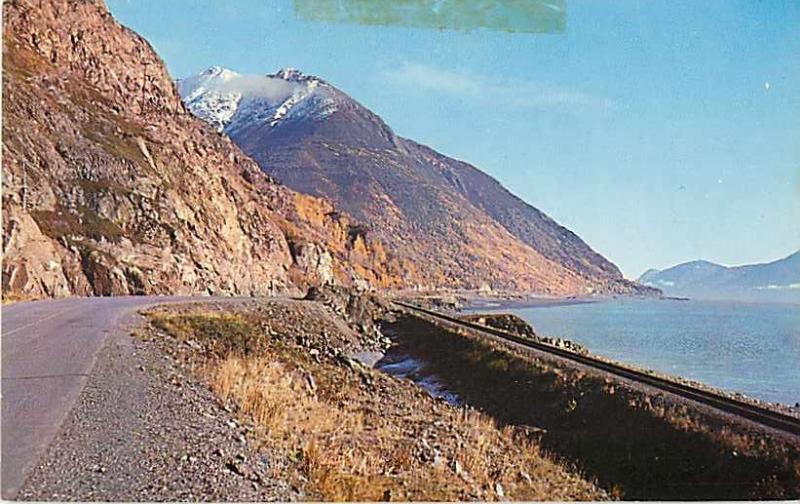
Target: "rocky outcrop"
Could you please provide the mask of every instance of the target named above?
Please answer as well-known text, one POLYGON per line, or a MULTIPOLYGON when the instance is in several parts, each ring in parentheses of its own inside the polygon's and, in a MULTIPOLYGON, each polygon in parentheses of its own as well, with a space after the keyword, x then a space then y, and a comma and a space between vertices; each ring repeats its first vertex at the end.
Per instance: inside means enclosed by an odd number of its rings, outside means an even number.
POLYGON ((554 337, 547 337, 538 335, 532 325, 517 315, 508 313, 491 313, 487 314, 471 314, 459 316, 461 319, 467 321, 500 330, 538 342, 543 343, 576 353, 583 354, 588 354, 588 349, 580 344, 566 339, 554 337))
POLYGON ((367 292, 330 285, 312 286, 304 297, 305 301, 314 301, 322 304, 347 323, 351 329, 362 336, 362 341, 369 348, 377 348, 388 347, 390 343, 389 339, 384 338, 379 328, 379 324, 382 319, 391 318, 391 311, 385 299, 367 292))
POLYGON ((537 337, 535 330, 529 323, 517 315, 505 313, 491 314, 474 314, 464 315, 460 317, 463 320, 494 328, 502 330, 516 335, 533 339, 537 337))
POLYGON ((162 62, 144 39, 116 22, 101 1, 4 1, 3 92, 3 293, 25 296, 102 295, 153 293, 265 294, 298 290, 317 283, 371 283, 388 286, 405 282, 394 262, 374 240, 352 240, 348 217, 334 218, 337 213, 330 203, 291 191, 272 180, 234 144, 186 112, 162 62))

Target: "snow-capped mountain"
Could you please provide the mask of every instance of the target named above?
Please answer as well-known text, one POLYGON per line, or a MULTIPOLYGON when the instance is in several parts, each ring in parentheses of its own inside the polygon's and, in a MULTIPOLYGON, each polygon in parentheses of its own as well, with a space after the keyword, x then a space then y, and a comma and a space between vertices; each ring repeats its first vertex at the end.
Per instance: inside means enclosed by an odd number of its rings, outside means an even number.
POLYGON ((231 134, 244 124, 250 127, 257 125, 272 127, 297 119, 322 120, 336 112, 335 90, 321 79, 307 75, 293 68, 287 68, 265 76, 244 75, 218 66, 213 66, 199 74, 177 81, 178 90, 184 102, 191 112, 221 131, 231 134))
POLYGON ((548 294, 631 293, 657 294, 655 289, 644 288, 624 279, 616 266, 589 247, 579 237, 537 209, 512 194, 498 182, 475 167, 440 154, 423 145, 397 135, 383 119, 356 100, 321 79, 289 68, 267 76, 248 76, 215 67, 177 83, 185 103, 192 112, 225 133, 268 174, 294 190, 327 199, 340 211, 353 218, 371 236, 379 238, 401 269, 418 272, 421 285, 447 285, 475 288, 486 285, 548 294))

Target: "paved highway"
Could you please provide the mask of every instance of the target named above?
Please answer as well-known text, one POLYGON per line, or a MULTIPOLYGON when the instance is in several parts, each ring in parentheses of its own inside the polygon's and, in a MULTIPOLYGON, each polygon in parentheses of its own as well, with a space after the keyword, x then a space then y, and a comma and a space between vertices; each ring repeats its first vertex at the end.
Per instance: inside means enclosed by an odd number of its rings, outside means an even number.
POLYGON ((61 424, 76 401, 93 366, 97 354, 111 331, 125 330, 135 320, 136 312, 143 307, 167 302, 188 301, 195 299, 209 300, 213 298, 165 297, 125 297, 74 298, 20 303, 2 307, 2 499, 12 499, 39 458, 57 433, 61 424))

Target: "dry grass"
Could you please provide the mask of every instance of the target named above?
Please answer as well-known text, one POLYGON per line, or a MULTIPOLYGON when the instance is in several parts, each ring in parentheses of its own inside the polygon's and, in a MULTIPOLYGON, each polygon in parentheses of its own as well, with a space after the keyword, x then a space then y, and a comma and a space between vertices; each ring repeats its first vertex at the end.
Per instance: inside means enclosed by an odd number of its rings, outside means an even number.
POLYGON ((276 453, 284 463, 271 466, 275 476, 289 479, 310 497, 330 501, 427 500, 496 499, 553 500, 602 499, 606 495, 579 475, 542 454, 537 446, 511 428, 499 429, 491 419, 471 409, 458 409, 430 398, 415 386, 375 372, 312 359, 305 349, 260 334, 257 324, 245 315, 197 312, 154 317, 154 325, 182 341, 193 340, 204 344, 206 358, 197 368, 218 396, 239 406, 237 411, 260 426, 258 438, 263 449, 276 453), (241 343, 257 337, 259 352, 245 351, 241 343))
POLYGON ((325 404, 309 391, 309 380, 298 371, 290 371, 287 366, 271 356, 251 359, 231 356, 209 369, 209 377, 214 391, 223 398, 234 402, 263 429, 267 436, 269 446, 297 459, 311 486, 324 500, 379 500, 382 496, 370 491, 376 485, 369 485, 371 476, 379 474, 382 461, 363 450, 358 442, 365 432, 363 415, 352 415, 338 407, 325 404))
POLYGON ((247 317, 222 311, 196 311, 188 313, 174 314, 163 314, 152 317, 152 322, 156 327, 173 336, 179 341, 184 342, 191 340, 197 340, 202 343, 205 357, 212 358, 221 358, 230 355, 256 355, 261 353, 265 350, 266 341, 262 336, 256 323, 247 317))
POLYGON ((337 404, 325 401, 310 385, 311 373, 285 365, 274 355, 257 358, 229 357, 209 369, 209 381, 217 394, 240 405, 242 411, 264 428, 268 446, 296 456, 312 490, 323 500, 381 500, 390 495, 419 500, 461 499, 474 491, 476 497, 497 497, 497 482, 503 493, 530 499, 552 498, 559 490, 553 479, 554 475, 567 476, 563 469, 544 457, 536 446, 516 435, 512 429, 499 430, 490 419, 472 410, 462 414, 440 415, 447 421, 452 422, 454 438, 459 438, 449 456, 445 448, 430 461, 420 457, 419 439, 408 435, 402 421, 383 418, 380 412, 369 412, 355 404, 337 404))
POLYGON ((40 299, 42 297, 32 295, 22 294, 17 293, 3 292, 2 295, 2 305, 9 305, 20 302, 33 301, 40 299))

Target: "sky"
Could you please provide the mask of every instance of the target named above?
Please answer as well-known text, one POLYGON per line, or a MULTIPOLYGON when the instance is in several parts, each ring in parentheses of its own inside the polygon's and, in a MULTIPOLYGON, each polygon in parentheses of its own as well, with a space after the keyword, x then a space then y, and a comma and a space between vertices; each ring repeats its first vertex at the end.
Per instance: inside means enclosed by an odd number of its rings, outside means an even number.
POLYGON ((697 1, 569 0, 566 4, 566 29, 561 33, 512 33, 482 29, 467 31, 306 21, 297 16, 291 0, 107 0, 111 12, 123 23, 146 37, 165 61, 173 78, 189 76, 215 64, 248 74, 266 74, 288 66, 325 79, 381 116, 397 133, 480 167, 516 194, 571 229, 633 279, 649 268, 665 268, 684 261, 704 259, 728 265, 773 261, 800 249, 800 3, 796 1, 707 0, 697 1))

